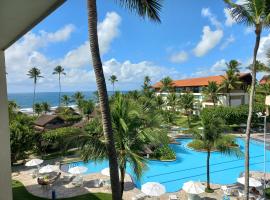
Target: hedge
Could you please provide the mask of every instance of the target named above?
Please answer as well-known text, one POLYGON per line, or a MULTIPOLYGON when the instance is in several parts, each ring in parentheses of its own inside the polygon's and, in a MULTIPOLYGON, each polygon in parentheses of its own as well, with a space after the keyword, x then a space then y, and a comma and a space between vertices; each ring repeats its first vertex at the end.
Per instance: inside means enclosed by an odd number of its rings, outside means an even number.
MULTIPOLYGON (((230 107, 222 107, 224 106, 212 107, 204 108, 201 113, 201 117, 203 118, 208 116, 212 116, 223 119, 226 125, 232 125, 236 124, 238 125, 243 123, 245 124, 247 120, 248 114, 248 105, 240 105, 242 106, 230 107)), ((253 124, 262 123, 262 119, 257 117, 256 113, 261 112, 264 110, 264 106, 262 105, 255 105, 254 108, 253 112, 252 121, 253 124)))

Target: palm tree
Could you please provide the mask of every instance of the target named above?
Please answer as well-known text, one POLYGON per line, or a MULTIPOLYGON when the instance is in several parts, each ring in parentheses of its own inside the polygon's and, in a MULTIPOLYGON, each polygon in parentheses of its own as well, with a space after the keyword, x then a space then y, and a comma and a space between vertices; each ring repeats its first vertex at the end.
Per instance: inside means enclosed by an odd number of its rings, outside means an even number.
MULTIPOLYGON (((90 49, 92 58, 92 62, 96 78, 97 85, 99 96, 101 112, 103 126, 103 130, 106 140, 106 147, 109 159, 110 174, 111 180, 112 196, 113 200, 117 200, 121 199, 121 195, 119 183, 117 156, 115 148, 111 119, 109 105, 108 97, 105 79, 101 60, 100 55, 98 39, 97 26, 97 11, 96 0, 87 0, 88 14, 89 37, 90 45, 90 49)), ((161 4, 160 0, 143 1, 125 0, 119 0, 120 4, 133 11, 136 11, 139 15, 143 17, 148 16, 151 20, 160 22, 159 13, 161 9, 161 4)))
POLYGON ((172 111, 174 112, 176 111, 176 107, 178 103, 178 99, 179 101, 178 97, 175 92, 171 93, 167 96, 167 105, 170 106, 172 111))
POLYGON ((186 93, 182 95, 181 95, 179 99, 179 104, 182 109, 184 109, 185 114, 187 117, 188 121, 188 125, 190 128, 190 115, 192 115, 193 109, 194 99, 194 95, 191 93, 186 93))
POLYGON ((59 90, 59 100, 58 98, 59 102, 59 106, 60 108, 61 98, 61 75, 66 75, 65 71, 64 73, 64 68, 61 66, 59 65, 54 68, 54 72, 51 74, 57 74, 58 76, 59 90))
POLYGON ((80 101, 84 100, 85 97, 83 93, 81 92, 75 92, 72 97, 72 98, 75 102, 77 105, 78 105, 80 101))
POLYGON ((80 104, 79 102, 81 109, 81 110, 84 116, 85 115, 87 118, 89 122, 90 114, 92 114, 95 108, 95 106, 94 102, 90 99, 91 100, 80 100, 80 104))
MULTIPOLYGON (((133 170, 135 175, 139 179, 146 168, 146 160, 141 156, 141 152, 145 145, 148 145, 149 143, 160 144, 162 140, 156 135, 161 134, 158 128, 160 124, 157 117, 147 115, 153 113, 148 111, 136 100, 132 99, 128 96, 125 96, 121 94, 116 94, 116 95, 112 102, 111 109, 115 143, 118 156, 118 160, 120 173, 121 197, 122 197, 124 188, 124 182, 126 171, 127 163, 129 163, 133 170)), ((82 151, 83 160, 87 160, 91 159, 98 160, 102 160, 107 157, 104 136, 102 133, 102 128, 98 124, 98 119, 94 119, 92 123, 90 123, 86 130, 87 130, 89 138, 86 138, 82 151)))
POLYGON ((49 106, 48 102, 42 102, 41 105, 42 110, 46 115, 49 111, 50 113, 50 104, 49 106))
POLYGON ((228 62, 230 63, 226 63, 227 69, 230 70, 231 70, 235 73, 239 73, 240 72, 239 67, 241 64, 242 63, 240 63, 236 60, 232 60, 230 61, 228 62))
POLYGON ((34 111, 35 98, 36 94, 36 86, 38 78, 42 78, 44 77, 39 74, 41 74, 40 69, 39 69, 35 67, 34 67, 29 70, 27 75, 30 76, 28 77, 34 80, 34 90, 33 101, 32 106, 34 111))
POLYGON ((35 103, 33 109, 34 107, 34 112, 39 116, 42 112, 43 108, 42 110, 42 105, 39 103, 35 103))
POLYGON ((256 74, 256 67, 257 55, 260 43, 261 35, 262 31, 264 27, 268 27, 270 23, 270 4, 269 0, 247 0, 243 2, 245 3, 241 5, 234 3, 230 0, 224 0, 228 5, 230 7, 231 13, 232 18, 236 20, 236 22, 241 23, 254 27, 255 29, 256 40, 253 52, 252 73, 252 81, 250 93, 249 106, 249 111, 248 115, 246 132, 245 157, 245 195, 246 200, 248 200, 249 196, 249 153, 250 133, 253 108, 255 94, 256 74))
POLYGON ((203 130, 201 131, 196 132, 194 136, 196 140, 198 140, 202 143, 203 149, 204 150, 206 151, 207 155, 206 163, 207 169, 207 183, 206 192, 211 192, 212 190, 210 186, 210 159, 211 153, 213 150, 217 150, 224 154, 228 154, 229 155, 233 154, 237 156, 238 157, 242 155, 242 154, 239 148, 231 148, 231 144, 235 142, 234 138, 229 137, 222 134, 224 131, 225 126, 223 120, 214 116, 204 116, 206 115, 202 116, 202 120, 203 130))
POLYGON ((115 75, 111 75, 109 79, 109 80, 111 83, 113 87, 113 93, 115 90, 115 83, 118 82, 117 76, 115 75))
POLYGON ((160 90, 162 92, 169 92, 173 90, 173 80, 168 76, 164 78, 159 82, 162 84, 160 90))
POLYGON ((66 106, 64 107, 68 107, 69 103, 71 102, 71 98, 67 95, 63 95, 61 99, 61 102, 66 106))
POLYGON ((235 89, 236 88, 243 83, 239 80, 239 73, 237 73, 237 68, 230 68, 230 66, 227 70, 225 75, 221 77, 223 78, 223 80, 220 86, 219 90, 221 90, 225 91, 228 96, 228 105, 231 106, 231 96, 230 94, 231 90, 235 89))
POLYGON ((216 106, 216 104, 218 101, 218 94, 219 88, 216 82, 214 81, 209 81, 208 84, 208 86, 203 88, 202 91, 203 95, 205 96, 207 100, 211 100, 214 106, 216 106))
POLYGON ((149 76, 145 76, 144 79, 143 86, 142 87, 144 91, 145 92, 149 90, 151 86, 150 87, 151 80, 149 76))

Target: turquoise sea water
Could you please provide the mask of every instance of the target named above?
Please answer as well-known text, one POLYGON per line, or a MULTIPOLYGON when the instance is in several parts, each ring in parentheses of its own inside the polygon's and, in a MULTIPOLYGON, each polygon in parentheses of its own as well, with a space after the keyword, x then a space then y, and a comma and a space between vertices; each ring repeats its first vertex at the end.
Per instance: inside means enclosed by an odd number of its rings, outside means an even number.
MULTIPOLYGON (((182 188, 183 184, 184 183, 190 180, 199 181, 206 181, 206 153, 193 151, 185 146, 192 140, 190 139, 177 139, 182 144, 178 145, 170 145, 176 153, 177 157, 176 161, 170 162, 148 161, 148 168, 145 172, 140 180, 136 180, 129 165, 128 168, 127 173, 131 174, 138 188, 143 184, 150 181, 158 182, 165 185, 167 192, 175 192, 182 188)), ((211 153, 211 164, 210 168, 211 172, 211 182, 221 184, 230 184, 235 183, 241 172, 244 172, 244 158, 237 158, 233 156, 229 156, 223 155, 218 152, 211 153)), ((264 167, 263 144, 254 140, 251 140, 250 149, 250 170, 263 171, 264 167)), ((85 166, 89 168, 86 174, 99 172, 108 166, 108 161, 104 161, 96 163, 90 160, 88 163, 80 162, 72 163, 67 167, 80 166, 85 166)), ((240 146, 241 150, 244 151, 244 140, 238 138, 237 142, 240 146)), ((267 171, 270 172, 269 158, 267 158, 267 171)), ((269 151, 267 151, 268 157, 270 156, 269 151)))
MULTIPOLYGON (((33 93, 10 93, 12 94, 8 94, 8 99, 16 101, 20 108, 31 108, 32 106, 33 93)), ((40 93, 36 93, 36 102, 43 102, 45 101, 49 103, 52 107, 54 106, 58 106, 58 92, 38 92, 40 93)), ((89 98, 94 99, 95 97, 94 93, 90 91, 88 92, 83 92, 83 93, 87 99, 89 98)), ((66 95, 71 96, 76 92, 62 92, 61 95, 66 95)), ((113 92, 108 92, 110 96, 113 92)))

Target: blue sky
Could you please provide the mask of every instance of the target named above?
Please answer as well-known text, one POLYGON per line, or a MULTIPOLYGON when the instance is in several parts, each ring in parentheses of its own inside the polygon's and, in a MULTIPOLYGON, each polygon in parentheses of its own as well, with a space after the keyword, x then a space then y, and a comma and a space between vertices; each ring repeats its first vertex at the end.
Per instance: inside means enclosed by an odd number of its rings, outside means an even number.
MULTIPOLYGON (((206 0, 202 1, 196 0, 174 0, 164 1, 161 13, 161 24, 154 23, 146 19, 145 20, 118 5, 115 0, 98 0, 99 33, 100 45, 106 78, 113 74, 118 76, 119 81, 116 85, 117 89, 122 90, 139 89, 145 75, 150 75, 153 83, 166 76, 170 76, 175 79, 222 74, 225 67, 225 62, 235 58, 242 63, 243 71, 246 71, 245 67, 250 63, 255 37, 253 31, 243 25, 236 24, 229 16, 225 5, 222 0, 206 0)), ((6 51, 6 57, 8 77, 8 92, 31 92, 33 87, 32 82, 26 75, 28 69, 33 66, 39 67, 45 77, 38 82, 38 91, 58 91, 57 78, 51 74, 54 67, 59 64, 65 68, 67 75, 62 78, 64 91, 83 91, 96 89, 94 76, 90 61, 87 26, 86 1, 70 0, 48 17, 6 51)), ((266 62, 265 53, 270 44, 270 38, 269 29, 263 33, 259 55, 259 59, 266 62)), ((112 86, 108 83, 109 91, 112 86)))

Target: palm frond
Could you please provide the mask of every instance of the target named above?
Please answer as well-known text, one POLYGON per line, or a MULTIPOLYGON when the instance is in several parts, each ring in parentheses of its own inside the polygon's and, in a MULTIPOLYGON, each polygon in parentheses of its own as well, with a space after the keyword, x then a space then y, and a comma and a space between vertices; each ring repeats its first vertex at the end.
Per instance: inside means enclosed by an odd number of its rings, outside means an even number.
POLYGON ((162 6, 162 0, 117 0, 120 4, 122 6, 129 9, 129 10, 137 12, 139 16, 145 17, 146 16, 150 19, 157 22, 161 22, 160 17, 160 13, 162 6))

